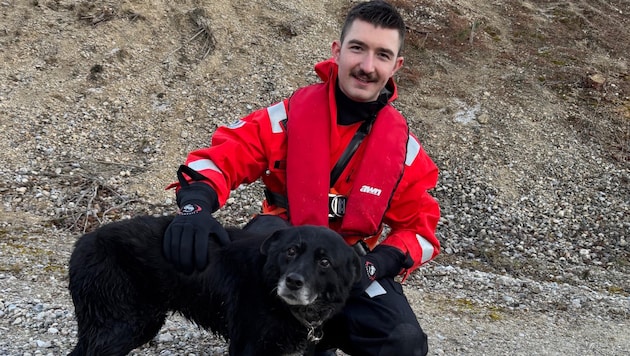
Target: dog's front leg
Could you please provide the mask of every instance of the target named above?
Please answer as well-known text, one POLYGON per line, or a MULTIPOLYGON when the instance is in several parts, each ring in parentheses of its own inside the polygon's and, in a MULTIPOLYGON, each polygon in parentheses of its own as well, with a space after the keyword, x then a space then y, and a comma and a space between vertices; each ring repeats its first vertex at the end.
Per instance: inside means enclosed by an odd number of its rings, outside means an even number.
POLYGON ((242 340, 231 340, 229 347, 229 355, 232 356, 264 356, 264 350, 257 350, 255 344, 250 342, 245 342, 242 340))

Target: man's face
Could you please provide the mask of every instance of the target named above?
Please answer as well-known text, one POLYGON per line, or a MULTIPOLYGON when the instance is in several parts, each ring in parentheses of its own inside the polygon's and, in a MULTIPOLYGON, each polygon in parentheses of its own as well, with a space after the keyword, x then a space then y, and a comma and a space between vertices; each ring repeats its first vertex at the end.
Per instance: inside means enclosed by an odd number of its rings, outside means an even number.
POLYGON ((398 31, 394 29, 387 29, 375 26, 367 22, 356 19, 348 30, 342 44, 339 40, 333 42, 332 47, 333 58, 339 66, 338 78, 340 87, 344 94, 354 101, 367 102, 376 100, 389 79, 403 65, 403 57, 396 57, 401 44, 398 31))

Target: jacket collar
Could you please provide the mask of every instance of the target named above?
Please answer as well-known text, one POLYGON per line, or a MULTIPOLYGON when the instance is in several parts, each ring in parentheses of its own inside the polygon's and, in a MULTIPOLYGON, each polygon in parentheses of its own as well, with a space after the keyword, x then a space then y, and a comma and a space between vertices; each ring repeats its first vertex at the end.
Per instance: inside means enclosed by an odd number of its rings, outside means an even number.
POLYGON ((341 125, 350 125, 362 121, 374 119, 379 111, 388 104, 388 96, 389 92, 382 92, 378 99, 376 101, 368 102, 356 102, 346 96, 337 83, 335 86, 335 98, 337 110, 337 123, 341 125))

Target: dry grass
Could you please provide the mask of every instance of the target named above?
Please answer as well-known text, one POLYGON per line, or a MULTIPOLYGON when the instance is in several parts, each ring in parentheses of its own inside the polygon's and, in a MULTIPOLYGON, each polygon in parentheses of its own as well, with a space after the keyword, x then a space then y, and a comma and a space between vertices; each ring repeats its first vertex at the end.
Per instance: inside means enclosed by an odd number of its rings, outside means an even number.
POLYGON ((210 25, 210 21, 204 9, 202 8, 197 8, 189 11, 189 16, 191 20, 197 27, 197 31, 194 36, 190 38, 189 42, 194 40, 195 38, 199 38, 202 43, 202 54, 201 58, 204 59, 213 52, 216 46, 216 40, 214 36, 210 25))

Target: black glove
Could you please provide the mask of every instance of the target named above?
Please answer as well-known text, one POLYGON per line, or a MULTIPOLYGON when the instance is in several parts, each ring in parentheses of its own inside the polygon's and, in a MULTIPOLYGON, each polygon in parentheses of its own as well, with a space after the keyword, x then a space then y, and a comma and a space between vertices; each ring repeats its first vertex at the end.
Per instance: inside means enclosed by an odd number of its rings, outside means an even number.
POLYGON ((363 256, 360 256, 362 269, 360 281, 356 282, 352 289, 351 294, 356 296, 364 292, 373 281, 387 277, 394 277, 398 275, 403 268, 408 268, 412 266, 413 262, 409 255, 405 255, 401 251, 394 247, 385 245, 377 245, 372 251, 363 256))
POLYGON ((208 252, 211 235, 221 243, 229 242, 229 235, 222 225, 211 215, 219 206, 216 192, 205 183, 193 183, 181 187, 177 193, 177 203, 180 208, 179 213, 168 227, 165 233, 163 244, 163 251, 166 259, 175 265, 177 269, 187 274, 192 273, 194 269, 200 271, 204 269, 208 262, 208 252))

